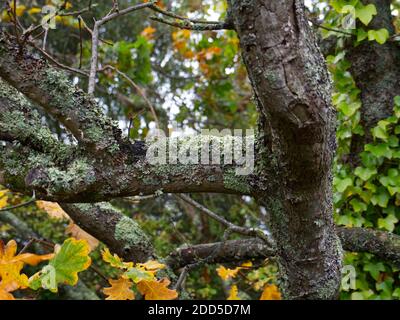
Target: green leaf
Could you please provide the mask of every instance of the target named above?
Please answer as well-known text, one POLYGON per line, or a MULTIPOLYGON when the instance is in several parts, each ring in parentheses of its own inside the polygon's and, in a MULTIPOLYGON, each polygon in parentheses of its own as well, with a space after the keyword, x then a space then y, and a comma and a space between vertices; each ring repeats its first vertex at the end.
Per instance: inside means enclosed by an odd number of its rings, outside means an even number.
POLYGON ((380 272, 384 272, 385 270, 385 265, 384 267, 383 263, 380 262, 378 263, 367 263, 364 267, 363 269, 371 274, 371 275, 375 280, 379 280, 378 279, 380 272))
POLYGON ((373 175, 377 174, 377 172, 376 168, 371 169, 369 168, 357 167, 355 170, 355 175, 356 175, 364 181, 366 181, 370 179, 373 175))
POLYGON ((382 29, 376 30, 369 30, 368 33, 368 37, 369 41, 373 41, 374 40, 380 44, 384 44, 389 38, 389 32, 387 29, 383 28, 382 29))
POLYGON ((378 227, 382 229, 384 229, 390 232, 393 232, 395 228, 395 224, 399 221, 396 217, 395 215, 389 215, 385 218, 382 218, 378 219, 378 227))
POLYGON ((357 6, 356 11, 356 16, 363 24, 367 26, 372 20, 373 18, 377 13, 377 12, 376 8, 374 4, 368 4, 370 5, 362 6, 357 6))
POLYGON ((345 191, 348 187, 353 185, 353 182, 351 178, 340 179, 340 178, 335 177, 334 181, 334 185, 335 185, 337 191, 341 193, 345 191))
POLYGON ((131 268, 124 273, 124 277, 131 279, 134 283, 137 283, 143 280, 150 281, 150 280, 154 280, 154 275, 152 272, 139 268, 131 268))
POLYGON ((90 248, 86 240, 77 240, 73 238, 68 238, 59 249, 53 259, 50 260, 48 265, 46 266, 40 271, 31 277, 29 281, 32 289, 36 290, 40 287, 51 290, 53 292, 57 292, 58 288, 57 289, 58 284, 76 285, 78 281, 78 272, 85 270, 90 266, 91 260, 89 256, 90 248))

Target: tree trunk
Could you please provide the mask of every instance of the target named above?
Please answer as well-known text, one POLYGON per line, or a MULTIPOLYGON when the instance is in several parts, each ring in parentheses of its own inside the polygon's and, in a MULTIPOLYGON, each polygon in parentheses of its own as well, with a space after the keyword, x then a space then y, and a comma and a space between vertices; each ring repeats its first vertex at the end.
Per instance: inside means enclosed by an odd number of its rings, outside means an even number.
POLYGON ((317 46, 315 36, 309 26, 304 13, 304 1, 294 0, 275 1, 267 0, 253 0, 243 1, 231 0, 229 13, 239 37, 242 54, 255 94, 261 116, 260 125, 262 138, 259 145, 261 157, 258 162, 258 169, 261 176, 267 173, 269 184, 268 190, 263 184, 257 186, 255 193, 261 204, 265 205, 271 216, 271 228, 277 246, 281 277, 281 288, 286 299, 335 299, 338 294, 341 272, 341 246, 334 229, 332 201, 331 172, 333 158, 336 146, 335 139, 335 112, 331 104, 331 89, 330 80, 324 60, 317 46))

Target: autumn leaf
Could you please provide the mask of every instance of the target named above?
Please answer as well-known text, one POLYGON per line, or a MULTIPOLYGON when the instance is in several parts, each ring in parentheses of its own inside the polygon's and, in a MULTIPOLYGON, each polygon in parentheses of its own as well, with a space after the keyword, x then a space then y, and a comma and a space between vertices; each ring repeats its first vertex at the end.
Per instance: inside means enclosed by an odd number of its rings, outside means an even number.
POLYGON ((238 296, 238 289, 236 285, 233 285, 230 289, 230 293, 227 299, 228 300, 241 300, 238 296))
POLYGON ((154 34, 156 31, 156 29, 150 26, 148 27, 146 27, 141 33, 142 36, 144 37, 148 40, 149 40, 153 39, 154 35, 154 34))
POLYGON ((117 280, 115 280, 109 279, 109 283, 111 284, 111 287, 105 288, 103 290, 104 294, 108 296, 105 300, 133 300, 135 299, 135 295, 131 288, 133 284, 130 280, 121 277, 117 280))
POLYGON ((36 201, 36 204, 38 208, 44 210, 51 217, 57 219, 70 219, 68 215, 65 212, 58 204, 54 202, 42 201, 36 201))
POLYGON ((121 269, 127 269, 132 268, 134 264, 131 262, 123 262, 121 258, 119 258, 116 254, 112 255, 108 248, 105 248, 102 252, 102 259, 113 267, 121 269))
POLYGON ((41 287, 57 293, 59 283, 75 286, 78 281, 78 273, 87 269, 91 263, 91 259, 89 256, 90 249, 86 240, 77 240, 73 238, 68 238, 59 249, 53 259, 51 259, 48 265, 29 279, 29 285, 32 289, 36 290, 41 287))
POLYGON ((261 297, 260 300, 281 300, 281 295, 277 286, 275 285, 266 285, 263 292, 261 297))
POLYGON ((42 255, 38 255, 27 253, 16 255, 17 251, 17 243, 13 240, 9 241, 5 247, 4 244, 0 239, 0 279, 1 277, 0 287, 4 290, 2 291, 11 292, 20 288, 24 288, 28 287, 28 278, 25 274, 21 274, 21 271, 25 264, 28 264, 33 266, 43 261, 53 258, 54 254, 42 255))
POLYGON ((0 191, 0 209, 6 207, 8 201, 8 197, 7 195, 9 191, 8 189, 5 189, 0 191))
POLYGON ((150 281, 155 279, 154 273, 156 272, 152 271, 148 271, 141 268, 129 268, 123 275, 123 277, 130 279, 135 283, 139 283, 141 281, 150 281))
POLYGON ((149 271, 156 271, 164 269, 166 267, 165 264, 162 264, 157 261, 151 260, 144 263, 138 263, 136 266, 136 267, 145 269, 149 271))
POLYGON ((144 295, 145 300, 172 300, 177 298, 178 294, 176 290, 167 289, 171 282, 166 278, 158 281, 153 280, 151 281, 142 281, 138 283, 137 287, 140 293, 144 295))
POLYGON ((97 248, 99 244, 99 240, 98 240, 82 229, 72 221, 71 220, 65 231, 65 233, 70 235, 74 238, 80 240, 86 240, 88 243, 91 251, 92 251, 97 248))
POLYGON ((223 267, 225 266, 220 266, 220 267, 216 269, 216 270, 218 274, 221 278, 222 279, 226 281, 227 280, 231 278, 235 278, 238 272, 239 272, 241 268, 239 267, 238 267, 234 269, 230 269, 223 267))
POLYGON ((9 292, 4 289, 6 288, 2 288, 0 285, 0 300, 15 300, 14 296, 9 292))

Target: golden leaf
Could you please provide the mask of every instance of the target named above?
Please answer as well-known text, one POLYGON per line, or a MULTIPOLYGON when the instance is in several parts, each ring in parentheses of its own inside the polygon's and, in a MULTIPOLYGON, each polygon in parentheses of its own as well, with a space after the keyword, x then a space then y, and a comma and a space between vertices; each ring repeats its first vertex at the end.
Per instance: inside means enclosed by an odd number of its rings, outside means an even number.
POLYGON ((5 289, 0 286, 0 300, 15 300, 14 296, 9 292, 5 290, 5 289))
POLYGON ((153 280, 149 281, 144 280, 139 282, 137 287, 140 293, 144 295, 146 300, 172 300, 177 298, 178 294, 176 290, 167 289, 171 282, 166 278, 158 281, 153 280))
POLYGON ((76 239, 81 240, 86 240, 88 243, 91 251, 95 249, 96 249, 99 244, 99 240, 98 240, 82 229, 77 225, 73 222, 71 220, 65 231, 67 235, 68 234, 69 234, 76 239))
POLYGON ((230 293, 227 299, 228 300, 241 300, 238 296, 238 289, 236 285, 233 285, 230 289, 230 293))
POLYGON ((108 296, 105 300, 133 300, 135 299, 135 295, 131 288, 133 284, 129 279, 121 278, 117 279, 119 280, 115 280, 109 279, 109 283, 111 284, 111 287, 105 288, 103 290, 104 294, 108 296))
POLYGON ((9 241, 5 247, 4 244, 0 239, 0 276, 1 280, 0 287, 7 292, 11 292, 20 288, 24 288, 28 287, 28 278, 25 274, 21 274, 21 271, 25 264, 36 265, 41 262, 53 258, 54 254, 42 255, 38 255, 27 253, 16 255, 17 251, 17 243, 13 240, 9 241))
POLYGON ((149 40, 153 38, 154 36, 155 31, 156 33, 156 29, 150 26, 148 27, 146 27, 141 33, 142 36, 149 40))
POLYGON ((231 278, 235 278, 237 274, 240 270, 242 268, 238 267, 234 269, 230 269, 223 267, 225 266, 220 266, 220 267, 216 269, 216 270, 218 274, 223 280, 227 280, 231 278))
POLYGON ((0 209, 6 207, 8 200, 8 195, 6 194, 10 191, 7 189, 5 189, 0 191, 0 209))
POLYGON ((108 248, 105 248, 102 252, 102 258, 105 262, 109 263, 112 267, 123 269, 128 269, 133 267, 133 263, 132 262, 126 263, 128 262, 123 262, 121 258, 119 258, 116 254, 112 255, 108 248))
POLYGON ((281 294, 279 291, 278 287, 275 285, 266 285, 263 292, 261 297, 260 300, 281 300, 281 294))
POLYGON ((54 202, 42 201, 36 201, 36 205, 37 205, 39 209, 46 211, 49 216, 56 219, 70 219, 69 217, 64 211, 58 204, 54 202))
POLYGON ((143 268, 149 271, 157 271, 165 268, 165 265, 158 262, 158 261, 151 260, 144 263, 138 263, 136 266, 136 267, 141 268, 143 268))

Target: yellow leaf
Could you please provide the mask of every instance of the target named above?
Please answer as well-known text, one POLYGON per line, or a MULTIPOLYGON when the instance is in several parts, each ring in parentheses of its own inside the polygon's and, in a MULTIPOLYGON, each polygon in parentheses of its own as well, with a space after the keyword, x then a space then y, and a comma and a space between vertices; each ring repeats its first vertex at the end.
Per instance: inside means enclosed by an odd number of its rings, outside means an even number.
POLYGON ((28 12, 30 15, 40 13, 42 12, 42 9, 37 7, 34 7, 30 9, 29 8, 28 12))
POLYGON ((29 253, 19 254, 21 255, 16 255, 17 251, 17 243, 13 240, 9 241, 5 247, 4 244, 0 239, 0 270, 1 286, 5 291, 10 292, 15 290, 19 288, 26 288, 28 285, 28 278, 25 274, 21 274, 21 271, 25 264, 36 265, 42 261, 51 259, 54 255, 53 254, 43 255, 42 256, 29 253))
POLYGON ((116 280, 109 279, 109 283, 111 284, 111 287, 105 288, 103 290, 104 294, 108 296, 105 300, 133 300, 135 299, 135 295, 131 288, 133 284, 130 280, 123 278, 118 278, 120 279, 116 280))
POLYGON ((157 271, 165 268, 165 265, 158 262, 158 261, 151 260, 144 263, 138 263, 136 266, 139 268, 143 268, 149 271, 157 271))
POLYGON ((277 286, 275 285, 267 285, 265 287, 261 297, 260 300, 281 300, 281 295, 277 286))
POLYGON ((146 27, 141 33, 142 36, 149 40, 153 38, 154 36, 155 31, 156 33, 156 29, 150 26, 148 27, 146 27))
POLYGON ((122 261, 116 254, 112 255, 108 248, 105 248, 102 252, 102 259, 113 267, 122 269, 126 269, 134 267, 132 262, 127 263, 122 261))
POLYGON ((158 281, 153 280, 149 281, 144 280, 139 282, 137 286, 139 292, 145 296, 145 300, 172 300, 177 298, 178 294, 176 290, 167 289, 171 282, 166 278, 158 281))
POLYGON ((238 289, 236 285, 233 285, 230 290, 230 293, 228 298, 226 299, 229 300, 241 300, 238 296, 238 289))
POLYGON ((49 216, 56 219, 69 219, 69 217, 64 211, 58 204, 54 202, 42 201, 36 201, 36 205, 37 205, 39 209, 46 211, 49 216))
POLYGON ((23 15, 26 9, 26 6, 22 5, 17 5, 16 9, 15 12, 16 10, 16 15, 19 17, 23 15))
POLYGON ((77 225, 71 221, 70 222, 65 231, 67 233, 65 234, 69 234, 76 239, 81 240, 86 240, 88 243, 91 251, 95 249, 96 249, 99 244, 99 240, 98 240, 82 229, 77 225))
POLYGON ((0 191, 0 209, 6 207, 8 200, 8 195, 7 195, 9 191, 8 189, 5 189, 0 191))
POLYGON ((221 278, 222 279, 226 281, 227 280, 231 278, 235 278, 238 272, 239 272, 241 268, 239 267, 238 267, 234 269, 230 269, 223 267, 225 266, 220 266, 220 267, 216 269, 216 270, 218 274, 221 278))
POLYGON ((0 300, 15 300, 14 296, 3 288, 2 288, 0 284, 0 300))

